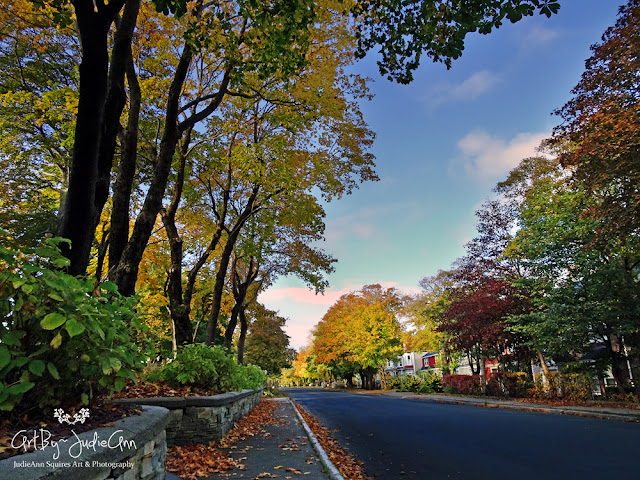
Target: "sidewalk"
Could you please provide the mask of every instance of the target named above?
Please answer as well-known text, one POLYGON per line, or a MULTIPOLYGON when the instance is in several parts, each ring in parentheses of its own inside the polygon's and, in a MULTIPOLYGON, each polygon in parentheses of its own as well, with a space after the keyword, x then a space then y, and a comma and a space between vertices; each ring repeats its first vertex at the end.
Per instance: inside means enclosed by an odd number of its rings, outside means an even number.
MULTIPOLYGON (((286 399, 275 399, 278 403, 273 415, 279 421, 277 425, 269 425, 265 427, 266 433, 249 438, 234 445, 230 448, 224 449, 234 460, 239 460, 246 466, 245 470, 232 470, 226 473, 215 474, 206 478, 206 480, 235 479, 282 479, 303 478, 307 480, 328 480, 336 478, 328 473, 334 468, 322 450, 321 451, 329 465, 327 469, 320 460, 318 453, 314 450, 313 441, 307 434, 290 401, 287 397, 286 399)), ((180 480, 177 476, 167 472, 166 480, 180 480)))
POLYGON ((488 408, 499 408, 579 416, 609 420, 640 422, 640 410, 620 408, 611 408, 584 406, 558 406, 514 401, 491 398, 482 398, 464 397, 452 395, 436 395, 389 391, 362 391, 358 392, 397 398, 401 398, 418 400, 450 404, 469 405, 488 408))

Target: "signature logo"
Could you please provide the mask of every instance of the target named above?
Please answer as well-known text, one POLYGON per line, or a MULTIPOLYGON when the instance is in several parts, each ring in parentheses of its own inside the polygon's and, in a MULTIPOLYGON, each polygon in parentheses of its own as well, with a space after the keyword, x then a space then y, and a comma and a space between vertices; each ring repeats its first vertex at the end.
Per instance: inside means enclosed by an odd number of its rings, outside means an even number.
POLYGON ((82 408, 79 412, 74 414, 72 419, 71 415, 65 413, 63 409, 59 408, 54 410, 54 418, 58 419, 59 423, 66 423, 70 425, 74 425, 78 423, 84 424, 85 420, 90 417, 90 413, 88 408, 82 408))

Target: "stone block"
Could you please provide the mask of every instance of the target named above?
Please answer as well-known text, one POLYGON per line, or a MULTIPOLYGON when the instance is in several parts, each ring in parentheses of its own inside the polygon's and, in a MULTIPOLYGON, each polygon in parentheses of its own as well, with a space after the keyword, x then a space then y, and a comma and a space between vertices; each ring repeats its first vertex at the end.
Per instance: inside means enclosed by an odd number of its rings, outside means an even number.
POLYGON ((101 468, 96 471, 96 469, 92 469, 92 473, 91 474, 87 479, 88 480, 103 480, 107 479, 110 475, 111 473, 111 469, 109 468, 101 468))
POLYGON ((140 477, 145 478, 149 476, 153 473, 153 465, 152 458, 148 457, 144 457, 142 460, 141 465, 140 477))

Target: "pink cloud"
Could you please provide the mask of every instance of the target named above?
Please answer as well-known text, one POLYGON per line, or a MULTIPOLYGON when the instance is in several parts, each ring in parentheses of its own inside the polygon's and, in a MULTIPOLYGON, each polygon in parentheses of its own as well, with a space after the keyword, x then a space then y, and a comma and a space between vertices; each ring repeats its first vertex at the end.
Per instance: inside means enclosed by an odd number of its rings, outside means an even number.
POLYGON ((279 302, 285 300, 292 301, 298 303, 303 303, 317 305, 332 305, 344 294, 349 293, 350 289, 345 289, 333 291, 327 291, 323 294, 317 294, 312 290, 302 287, 289 287, 285 288, 278 288, 270 289, 260 294, 260 302, 279 302))

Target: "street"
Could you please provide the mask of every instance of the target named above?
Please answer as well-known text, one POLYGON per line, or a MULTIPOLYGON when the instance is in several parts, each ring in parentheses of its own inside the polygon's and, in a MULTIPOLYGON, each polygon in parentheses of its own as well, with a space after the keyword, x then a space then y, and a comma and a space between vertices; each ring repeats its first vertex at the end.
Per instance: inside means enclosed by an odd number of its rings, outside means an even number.
POLYGON ((364 462, 368 474, 382 480, 497 479, 585 479, 595 477, 610 479, 625 479, 640 478, 640 424, 513 410, 480 408, 471 406, 442 404, 420 400, 401 399, 331 390, 296 388, 286 390, 292 398, 328 428, 338 430, 334 435, 348 450, 364 462))

